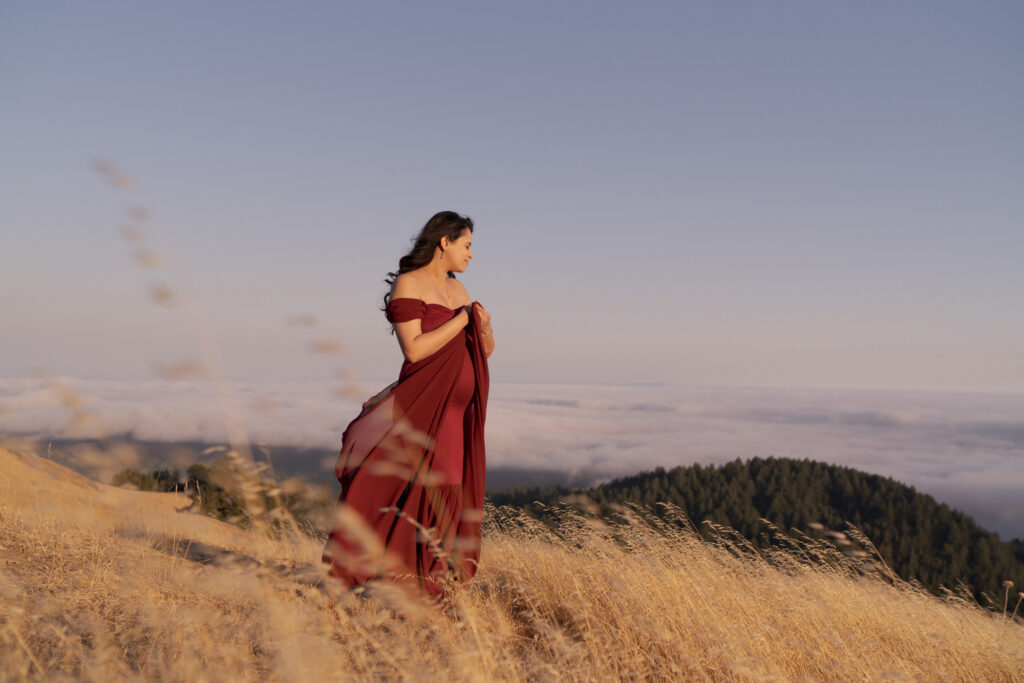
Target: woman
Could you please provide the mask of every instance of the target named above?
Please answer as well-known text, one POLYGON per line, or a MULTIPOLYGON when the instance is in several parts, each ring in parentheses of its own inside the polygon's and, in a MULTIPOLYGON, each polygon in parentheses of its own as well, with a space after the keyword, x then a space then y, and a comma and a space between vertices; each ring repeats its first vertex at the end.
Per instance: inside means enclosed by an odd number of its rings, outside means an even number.
POLYGON ((411 251, 400 259, 398 272, 389 273, 390 293, 385 296, 385 311, 405 357, 398 380, 365 403, 359 416, 345 429, 336 474, 342 486, 335 526, 325 549, 324 560, 331 564, 330 573, 350 587, 375 579, 388 580, 434 603, 443 596, 447 580, 467 581, 475 574, 479 557, 484 485, 484 424, 489 383, 487 359, 495 348, 489 314, 478 302, 473 302, 454 274, 464 272, 471 258, 472 220, 446 210, 433 216, 420 232, 411 251))

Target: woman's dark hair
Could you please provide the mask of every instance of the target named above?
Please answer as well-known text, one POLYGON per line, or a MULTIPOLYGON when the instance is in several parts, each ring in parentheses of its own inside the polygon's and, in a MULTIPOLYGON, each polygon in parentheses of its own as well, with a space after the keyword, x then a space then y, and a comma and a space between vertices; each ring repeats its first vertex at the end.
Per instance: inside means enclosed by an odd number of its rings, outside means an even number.
MULTIPOLYGON (((473 231, 473 222, 469 217, 465 217, 451 211, 441 211, 432 216, 413 240, 413 246, 409 253, 402 257, 399 262, 399 269, 395 272, 390 272, 385 280, 389 286, 389 292, 384 295, 384 309, 390 301, 390 289, 399 275, 426 265, 434 258, 435 249, 440 245, 442 237, 447 237, 452 241, 457 240, 465 230, 473 231)), ((449 271, 447 277, 454 278, 455 274, 449 271)))

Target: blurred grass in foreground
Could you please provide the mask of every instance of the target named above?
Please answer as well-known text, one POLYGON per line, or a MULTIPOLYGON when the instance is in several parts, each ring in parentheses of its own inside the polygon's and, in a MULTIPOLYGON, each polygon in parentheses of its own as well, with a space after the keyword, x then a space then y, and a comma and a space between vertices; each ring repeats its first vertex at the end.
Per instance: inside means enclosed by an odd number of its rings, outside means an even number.
POLYGON ((791 539, 774 551, 755 551, 721 528, 717 543, 702 542, 687 524, 652 527, 624 508, 622 525, 610 525, 566 508, 555 530, 509 509, 487 508, 481 572, 437 612, 408 602, 382 588, 360 596, 335 590, 324 582, 320 540, 299 532, 268 534, 266 528, 245 529, 184 510, 191 502, 181 494, 132 491, 97 484, 41 457, 0 449, 0 654, 0 679, 313 680, 321 679, 500 680, 686 679, 701 680, 807 679, 814 680, 1024 680, 1024 627, 952 594, 940 600, 816 539, 791 539))

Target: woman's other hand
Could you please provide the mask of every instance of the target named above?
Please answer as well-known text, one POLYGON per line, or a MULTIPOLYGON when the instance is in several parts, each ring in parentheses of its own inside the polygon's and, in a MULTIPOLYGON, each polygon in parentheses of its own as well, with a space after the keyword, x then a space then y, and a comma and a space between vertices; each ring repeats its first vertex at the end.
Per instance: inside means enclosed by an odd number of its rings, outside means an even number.
POLYGON ((494 342, 493 331, 491 325, 491 316, 480 303, 474 302, 471 306, 478 320, 482 345, 486 357, 490 357, 494 349, 494 342))
POLYGON ((491 323, 491 316, 480 303, 474 302, 471 306, 477 317, 481 330, 486 333, 490 333, 491 323))

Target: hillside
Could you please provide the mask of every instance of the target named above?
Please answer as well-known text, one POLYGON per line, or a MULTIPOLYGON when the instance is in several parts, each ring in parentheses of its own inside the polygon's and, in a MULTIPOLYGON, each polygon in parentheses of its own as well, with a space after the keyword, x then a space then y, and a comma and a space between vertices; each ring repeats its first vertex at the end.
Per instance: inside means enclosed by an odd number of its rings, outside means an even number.
POLYGON ((514 510, 488 508, 481 571, 439 613, 396 599, 380 588, 366 597, 336 592, 322 580, 320 541, 298 534, 273 537, 185 511, 188 500, 179 494, 130 491, 94 483, 30 452, 0 451, 0 679, 325 680, 405 679, 486 680, 634 679, 747 680, 766 678, 826 680, 878 679, 1024 681, 1024 627, 955 597, 939 599, 903 582, 880 580, 877 573, 820 541, 796 543, 794 551, 749 552, 727 540, 705 543, 684 526, 611 525, 564 512, 556 533, 514 510))
POLYGON ((607 515, 613 503, 630 502, 649 505, 659 501, 677 504, 692 521, 709 520, 732 528, 761 549, 773 544, 771 531, 761 520, 766 519, 781 529, 813 533, 812 524, 843 531, 849 521, 871 540, 887 563, 903 579, 918 581, 933 592, 966 584, 977 599, 1002 603, 1003 582, 1009 580, 1018 586, 1024 585, 1024 541, 1003 542, 997 535, 979 527, 970 517, 890 478, 819 462, 778 458, 754 458, 745 462, 738 460, 718 467, 694 465, 667 470, 660 468, 586 489, 572 489, 557 486, 518 488, 489 494, 495 505, 514 505, 542 518, 548 515, 544 506, 570 494, 585 495, 607 515))

